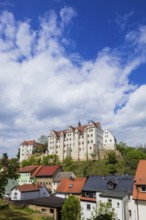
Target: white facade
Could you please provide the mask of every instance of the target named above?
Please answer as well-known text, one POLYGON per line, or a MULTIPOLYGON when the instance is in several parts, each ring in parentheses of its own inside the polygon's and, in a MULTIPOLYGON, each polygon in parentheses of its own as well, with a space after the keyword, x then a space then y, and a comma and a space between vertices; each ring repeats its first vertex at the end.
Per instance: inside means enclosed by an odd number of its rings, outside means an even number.
POLYGON ((33 154, 33 150, 34 151, 36 147, 35 146, 35 141, 34 140, 32 141, 24 141, 20 146, 20 162, 24 161, 22 160, 26 160, 33 154))
POLYGON ((92 219, 93 215, 94 217, 97 209, 97 207, 96 202, 84 201, 80 201, 81 209, 81 220, 88 220, 92 219))
MULTIPOLYGON (((112 139, 112 142, 108 145, 104 146, 103 143, 103 130, 102 130, 99 122, 96 123, 92 121, 90 121, 88 125, 83 125, 82 127, 80 123, 79 122, 78 127, 75 127, 69 126, 67 130, 57 131, 51 131, 51 132, 48 138, 48 149, 49 155, 54 154, 58 155, 59 158, 62 162, 66 157, 70 156, 74 160, 80 160, 93 159, 94 155, 98 156, 98 151, 101 149, 111 149, 111 150, 115 149, 115 139, 112 139)), ((110 132, 111 137, 112 136, 113 137, 110 132)))
POLYGON ((107 150, 116 150, 116 140, 114 136, 113 136, 109 130, 105 130, 103 133, 103 148, 107 150))
POLYGON ((110 197, 106 198, 100 197, 100 201, 104 203, 110 202, 111 203, 111 207, 114 208, 114 211, 116 215, 118 220, 127 220, 129 219, 128 212, 128 196, 126 195, 125 197, 121 199, 117 198, 108 198, 110 197))
POLYGON ((17 187, 12 190, 11 193, 11 200, 25 200, 38 198, 50 196, 48 191, 45 186, 43 186, 39 187, 39 190, 35 191, 29 191, 27 192, 23 191, 19 191, 19 189, 17 189, 17 187))

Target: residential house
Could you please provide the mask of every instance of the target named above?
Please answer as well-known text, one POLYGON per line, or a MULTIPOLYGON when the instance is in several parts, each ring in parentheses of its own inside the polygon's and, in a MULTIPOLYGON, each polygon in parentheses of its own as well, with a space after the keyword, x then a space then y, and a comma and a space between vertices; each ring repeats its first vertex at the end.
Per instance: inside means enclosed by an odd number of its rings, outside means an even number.
POLYGON ((97 122, 89 121, 89 123, 85 125, 81 125, 80 121, 77 127, 70 126, 69 125, 67 129, 59 131, 52 130, 49 135, 48 140, 48 151, 49 155, 53 155, 54 154, 58 155, 60 161, 62 161, 67 157, 72 157, 72 159, 76 161, 80 160, 93 159, 91 155, 96 155, 96 158, 98 158, 98 154, 99 150, 104 149, 111 149, 111 150, 115 149, 115 137, 114 139, 111 133, 110 134, 110 138, 108 142, 107 143, 105 139, 104 143, 105 141, 107 145, 103 145, 103 138, 104 140, 103 131, 101 127, 100 122, 97 122))
POLYGON ((51 196, 49 197, 42 198, 26 201, 25 201, 29 208, 34 210, 35 211, 39 211, 44 217, 53 218, 55 220, 60 220, 61 218, 61 209, 65 199, 56 197, 55 196, 51 196))
POLYGON ((68 178, 73 177, 71 178, 76 178, 75 174, 73 173, 75 172, 59 172, 53 180, 53 187, 52 192, 55 193, 57 188, 58 187, 60 183, 63 178, 68 178))
POLYGON ((18 185, 18 181, 14 179, 8 179, 8 181, 5 187, 5 190, 4 197, 9 198, 10 198, 11 194, 11 190, 16 186, 18 185))
POLYGON ((128 220, 129 218, 129 209, 128 205, 129 199, 132 194, 133 186, 133 181, 134 177, 132 176, 114 176, 108 175, 110 176, 90 176, 87 180, 82 190, 82 194, 80 198, 81 205, 83 216, 82 214, 82 219, 88 220, 96 213, 97 207, 100 201, 106 203, 104 202, 109 202, 111 203, 111 207, 115 209, 115 212, 117 216, 118 220, 128 220))
POLYGON ((38 171, 42 166, 43 165, 38 166, 40 165, 29 165, 31 166, 27 166, 20 168, 18 172, 19 172, 19 176, 18 181, 19 185, 34 183, 35 179, 34 178, 36 172, 38 172, 38 171))
POLYGON ((80 197, 82 190, 83 187, 86 181, 86 178, 75 178, 71 177, 69 178, 63 178, 60 183, 57 189, 56 190, 56 196, 59 197, 64 198, 68 198, 69 195, 73 195, 79 198, 80 198, 80 197))
POLYGON ((145 220, 146 218, 146 171, 145 173, 146 167, 146 160, 140 160, 138 164, 138 165, 135 176, 134 181, 133 195, 133 199, 135 203, 135 208, 133 213, 134 215, 132 219, 141 220, 145 220))
POLYGON ((50 196, 48 191, 46 187, 42 185, 41 186, 37 184, 25 184, 20 186, 20 185, 15 187, 11 192, 11 200, 25 200, 39 198, 50 196))
POLYGON ((53 166, 41 166, 39 170, 34 174, 31 176, 35 178, 35 183, 37 184, 41 184, 45 185, 47 189, 51 192, 53 191, 53 180, 60 171, 63 171, 61 167, 62 166, 57 165, 53 166))
POLYGON ((23 141, 20 146, 20 163, 24 160, 28 160, 34 153, 38 145, 39 146, 43 144, 39 143, 38 143, 34 140, 29 140, 27 141, 23 141))

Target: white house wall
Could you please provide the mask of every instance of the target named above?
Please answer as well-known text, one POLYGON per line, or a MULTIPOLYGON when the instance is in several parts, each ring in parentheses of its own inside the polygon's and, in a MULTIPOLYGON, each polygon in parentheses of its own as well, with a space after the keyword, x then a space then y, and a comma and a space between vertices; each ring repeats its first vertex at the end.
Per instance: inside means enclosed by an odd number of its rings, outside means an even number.
POLYGON ((92 202, 82 201, 80 201, 81 209, 81 220, 90 220, 92 216, 93 217, 94 216, 97 208, 96 203, 92 202), (89 208, 90 205, 90 210, 89 208))

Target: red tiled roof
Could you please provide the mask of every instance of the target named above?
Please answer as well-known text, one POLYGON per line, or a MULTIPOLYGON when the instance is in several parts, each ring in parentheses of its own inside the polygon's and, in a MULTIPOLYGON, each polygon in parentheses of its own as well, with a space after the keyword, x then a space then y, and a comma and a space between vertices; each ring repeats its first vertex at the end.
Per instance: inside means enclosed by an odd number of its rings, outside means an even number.
POLYGON ((141 186, 146 186, 146 171, 145 173, 146 167, 146 160, 140 160, 137 168, 136 173, 134 180, 133 196, 133 199, 144 200, 146 201, 146 193, 141 191, 141 186))
POLYGON ((54 174, 60 167, 59 165, 54 165, 56 166, 42 166, 39 170, 35 175, 36 177, 41 176, 53 176, 54 174))
POLYGON ((34 178, 38 172, 42 167, 42 165, 40 165, 36 168, 38 169, 34 169, 36 170, 32 173, 31 178, 34 178))
POLYGON ((25 185, 20 185, 15 187, 16 190, 17 188, 20 192, 24 192, 35 191, 39 191, 40 186, 35 184, 23 184, 25 185))
POLYGON ((86 181, 86 178, 77 178, 73 179, 69 178, 63 178, 60 183, 60 184, 57 189, 56 192, 57 193, 67 193, 80 194, 84 185, 86 181))
POLYGON ((31 166, 26 166, 19 169, 19 173, 31 173, 31 174, 40 166, 38 165, 29 165, 31 166))
POLYGON ((20 144, 23 145, 32 145, 36 143, 35 140, 30 140, 28 141, 24 141, 20 144))
MULTIPOLYGON (((82 126, 74 127, 70 126, 71 128, 75 130, 76 129, 81 132, 83 132, 83 130, 89 125, 80 125, 82 126)), ((60 136, 61 132, 62 133, 66 134, 67 132, 67 130, 55 131, 54 129, 53 132, 57 135, 55 136, 60 136)), ((96 127, 100 127, 100 122, 93 122, 92 120, 92 122, 95 126, 96 127)))

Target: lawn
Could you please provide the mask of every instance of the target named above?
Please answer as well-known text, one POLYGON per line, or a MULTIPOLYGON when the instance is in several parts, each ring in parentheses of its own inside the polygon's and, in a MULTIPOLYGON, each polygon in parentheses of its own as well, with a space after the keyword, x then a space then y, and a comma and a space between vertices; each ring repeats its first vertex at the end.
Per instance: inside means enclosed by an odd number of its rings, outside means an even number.
POLYGON ((41 217, 40 213, 33 213, 35 212, 31 213, 29 212, 24 209, 18 209, 17 207, 17 209, 10 205, 9 208, 7 208, 0 210, 0 220, 7 220, 5 219, 10 220, 41 220, 45 219, 41 217))

